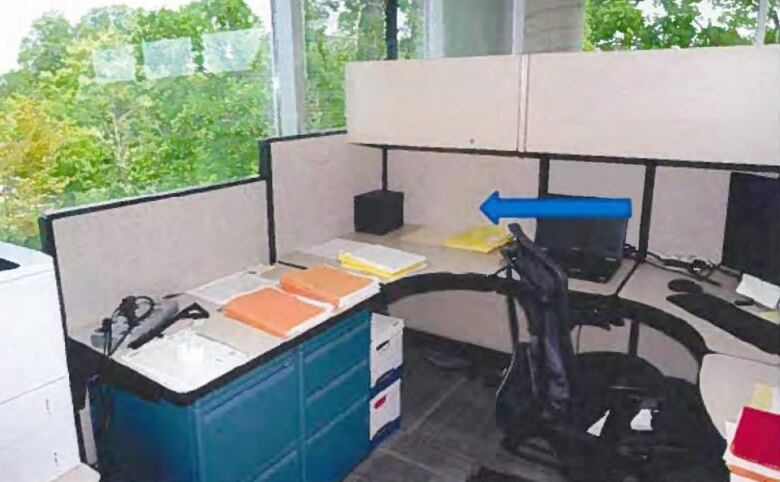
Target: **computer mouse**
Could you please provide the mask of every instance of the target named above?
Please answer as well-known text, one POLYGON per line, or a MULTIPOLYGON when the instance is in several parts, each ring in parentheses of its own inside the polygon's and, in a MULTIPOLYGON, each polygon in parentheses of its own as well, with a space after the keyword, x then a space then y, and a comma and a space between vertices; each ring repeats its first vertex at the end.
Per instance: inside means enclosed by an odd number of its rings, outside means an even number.
POLYGON ((701 285, 691 280, 687 279, 679 278, 681 279, 674 279, 668 283, 668 287, 671 291, 685 293, 702 293, 703 289, 702 289, 701 285))

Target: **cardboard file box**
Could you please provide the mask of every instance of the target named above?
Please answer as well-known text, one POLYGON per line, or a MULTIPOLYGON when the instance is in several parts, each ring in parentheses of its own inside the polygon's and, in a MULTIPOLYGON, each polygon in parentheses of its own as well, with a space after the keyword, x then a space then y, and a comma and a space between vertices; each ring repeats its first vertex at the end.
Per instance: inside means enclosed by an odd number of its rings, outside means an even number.
POLYGON ((370 363, 371 391, 372 397, 401 377, 403 361, 403 320, 379 314, 372 314, 371 327, 371 346, 370 363))
POLYGON ((391 434, 400 427, 401 403, 401 380, 397 379, 386 388, 377 393, 370 401, 369 414, 370 442, 372 449, 377 446, 391 434))

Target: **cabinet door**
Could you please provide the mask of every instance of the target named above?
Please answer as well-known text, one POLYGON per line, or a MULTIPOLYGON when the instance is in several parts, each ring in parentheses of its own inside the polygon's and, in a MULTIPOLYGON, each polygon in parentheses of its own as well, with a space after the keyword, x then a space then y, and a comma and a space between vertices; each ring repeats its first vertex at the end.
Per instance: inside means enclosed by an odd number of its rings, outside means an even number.
POLYGON ((311 482, 325 482, 341 480, 368 454, 369 440, 369 411, 368 398, 364 397, 351 406, 339 417, 306 442, 305 480, 311 482))
POLYGON ((244 480, 252 474, 256 474, 278 457, 295 447, 299 440, 300 422, 299 380, 294 357, 287 357, 284 361, 269 368, 260 368, 261 372, 251 383, 242 384, 240 391, 235 391, 228 387, 229 395, 223 399, 216 397, 208 402, 209 409, 200 408, 206 413, 198 413, 200 427, 202 480, 224 482, 244 480))
POLYGON ((526 151, 734 163, 778 164, 780 157, 780 46, 674 49, 639 51, 535 54, 530 57, 529 67, 526 151))
POLYGON ((53 272, 45 272, 18 279, 12 282, 0 283, 0 304, 2 311, 0 322, 0 337, 3 341, 3 346, 0 352, 0 402, 13 398, 19 394, 42 386, 67 374, 64 343, 55 278, 53 272))
POLYGON ((474 149, 517 150, 520 118, 521 67, 524 56, 501 56, 350 63, 347 67, 346 79, 347 85, 346 102, 348 137, 351 142, 474 149))

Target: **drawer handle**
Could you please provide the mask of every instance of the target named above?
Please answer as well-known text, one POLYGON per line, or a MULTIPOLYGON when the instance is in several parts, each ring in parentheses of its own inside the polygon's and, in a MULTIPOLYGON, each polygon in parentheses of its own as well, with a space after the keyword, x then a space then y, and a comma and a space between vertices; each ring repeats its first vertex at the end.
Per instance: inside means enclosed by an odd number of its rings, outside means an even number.
POLYGON ((384 405, 387 399, 387 395, 384 395, 374 403, 374 409, 378 409, 383 405, 384 405))
POLYGON ((382 350, 389 345, 390 341, 391 340, 387 340, 382 343, 378 345, 377 344, 376 351, 378 352, 382 350))

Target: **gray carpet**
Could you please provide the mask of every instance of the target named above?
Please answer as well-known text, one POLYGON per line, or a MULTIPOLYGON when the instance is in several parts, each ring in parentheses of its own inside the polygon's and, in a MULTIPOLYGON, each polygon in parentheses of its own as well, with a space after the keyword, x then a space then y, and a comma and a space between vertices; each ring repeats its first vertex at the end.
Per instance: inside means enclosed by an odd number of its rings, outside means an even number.
POLYGON ((501 435, 495 424, 494 413, 495 386, 487 381, 498 372, 501 362, 471 353, 466 353, 472 362, 472 369, 452 371, 441 370, 429 362, 424 355, 430 350, 441 348, 444 342, 407 331, 404 342, 404 377, 402 383, 402 428, 377 449, 346 479, 350 482, 447 481, 465 481, 483 466, 499 472, 512 474, 534 482, 551 482, 566 481, 555 468, 556 461, 540 451, 534 462, 519 459, 500 448, 501 435))

